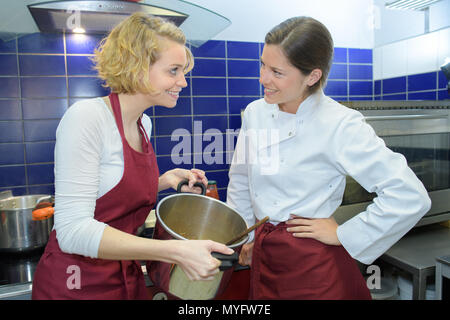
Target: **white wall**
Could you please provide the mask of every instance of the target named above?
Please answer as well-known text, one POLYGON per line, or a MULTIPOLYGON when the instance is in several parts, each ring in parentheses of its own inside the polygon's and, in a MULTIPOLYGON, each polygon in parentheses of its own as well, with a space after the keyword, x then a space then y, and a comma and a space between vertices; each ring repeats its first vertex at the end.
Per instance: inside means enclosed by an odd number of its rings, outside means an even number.
MULTIPOLYGON (((429 33, 424 34, 424 24, 425 20, 422 12, 381 9, 381 28, 375 31, 375 47, 373 51, 373 72, 374 80, 390 78, 408 75, 437 71, 444 62, 447 57, 450 57, 450 0, 442 0, 432 5, 429 10, 429 33), (406 23, 403 19, 409 17, 410 21, 406 23)), ((376 6, 380 5, 387 0, 374 0, 376 6)))
POLYGON ((374 31, 374 47, 378 47, 390 43, 423 34, 425 29, 424 24, 425 20, 423 11, 421 11, 390 9, 385 9, 385 3, 389 0, 374 0, 374 4, 376 13, 379 18, 379 22, 374 31))
POLYGON ((336 47, 369 48, 374 48, 374 36, 373 29, 374 15, 373 0, 186 0, 218 13, 231 20, 232 24, 212 39, 221 40, 263 42, 266 33, 273 27, 288 18, 295 16, 310 16, 324 23, 331 32, 336 47))
POLYGON ((450 27, 441 30, 397 42, 373 49, 373 72, 374 80, 390 78, 401 76, 437 71, 444 62, 446 57, 450 57, 450 27))
POLYGON ((430 31, 433 31, 447 27, 450 27, 450 0, 440 0, 442 1, 438 2, 430 7, 430 31))
MULTIPOLYGON (((379 24, 375 29, 374 36, 374 47, 379 47, 391 43, 424 34, 425 30, 425 15, 423 11, 386 9, 385 6, 385 2, 390 2, 393 0, 374 0, 374 3, 376 15, 380 17, 379 24)), ((450 0, 442 0, 429 6, 429 32, 436 31, 450 26, 450 0)))

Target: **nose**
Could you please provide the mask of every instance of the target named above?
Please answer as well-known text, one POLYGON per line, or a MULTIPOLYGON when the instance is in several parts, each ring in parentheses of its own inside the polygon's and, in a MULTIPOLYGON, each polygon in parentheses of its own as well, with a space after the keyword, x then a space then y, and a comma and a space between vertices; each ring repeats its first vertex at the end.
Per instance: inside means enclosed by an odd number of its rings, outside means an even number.
POLYGON ((183 74, 181 74, 181 76, 177 81, 176 85, 183 88, 187 87, 187 82, 185 78, 185 75, 183 74))
POLYGON ((263 65, 260 70, 260 74, 259 81, 263 86, 269 82, 269 76, 267 72, 265 72, 263 65))

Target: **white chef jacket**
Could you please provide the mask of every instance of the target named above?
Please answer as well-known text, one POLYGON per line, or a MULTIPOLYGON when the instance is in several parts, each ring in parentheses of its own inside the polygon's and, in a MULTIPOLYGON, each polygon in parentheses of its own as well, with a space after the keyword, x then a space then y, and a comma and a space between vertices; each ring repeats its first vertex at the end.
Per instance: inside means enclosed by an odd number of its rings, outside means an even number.
POLYGON ((242 124, 229 173, 230 180, 228 186, 227 203, 242 215, 248 225, 254 224, 256 218, 261 219, 268 215, 271 223, 275 224, 288 220, 291 214, 308 218, 329 218, 341 204, 347 175, 352 177, 369 192, 374 192, 378 195, 366 209, 337 228, 337 236, 343 246, 353 258, 365 264, 370 264, 388 249, 413 227, 430 208, 431 202, 423 185, 408 166, 404 156, 387 148, 384 142, 365 121, 361 113, 346 107, 324 95, 320 89, 300 104, 296 115, 280 111, 277 104, 267 104, 263 98, 250 103, 245 110, 242 124))

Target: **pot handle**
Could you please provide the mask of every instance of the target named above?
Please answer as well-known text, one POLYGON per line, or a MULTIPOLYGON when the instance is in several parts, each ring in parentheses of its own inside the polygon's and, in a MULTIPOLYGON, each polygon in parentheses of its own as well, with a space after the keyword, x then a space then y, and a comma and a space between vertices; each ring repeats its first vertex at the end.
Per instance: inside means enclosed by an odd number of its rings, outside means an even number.
MULTIPOLYGON (((184 179, 178 184, 177 189, 177 193, 181 193, 181 189, 183 185, 187 185, 189 184, 189 180, 188 179, 184 179)), ((200 194, 205 195, 206 193, 206 189, 205 185, 199 182, 197 182, 193 184, 195 185, 193 186, 197 186, 201 188, 202 189, 202 193, 200 194)))
POLYGON ((221 261, 221 265, 220 265, 218 270, 223 271, 227 270, 231 268, 237 263, 239 259, 239 255, 238 252, 234 252, 233 254, 229 255, 224 254, 217 252, 212 252, 211 255, 215 258, 220 260, 221 261))
POLYGON ((7 190, 0 192, 0 200, 6 199, 12 197, 13 197, 12 191, 10 190, 7 190))

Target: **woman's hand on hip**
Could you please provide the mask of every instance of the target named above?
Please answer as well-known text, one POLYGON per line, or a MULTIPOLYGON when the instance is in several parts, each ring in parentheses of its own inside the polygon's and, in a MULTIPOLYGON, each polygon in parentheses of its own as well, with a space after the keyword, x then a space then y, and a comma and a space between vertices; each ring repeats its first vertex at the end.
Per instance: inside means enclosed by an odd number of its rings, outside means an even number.
POLYGON ((287 231, 292 233, 293 236, 299 238, 311 238, 319 241, 325 244, 332 245, 341 245, 341 244, 337 236, 337 229, 338 225, 333 217, 327 218, 316 218, 318 219, 304 218, 300 217, 291 215, 291 219, 285 222, 288 226, 287 231))
POLYGON ((183 186, 181 190, 183 192, 195 193, 200 194, 202 191, 200 187, 194 186, 194 184, 198 182, 203 184, 207 186, 208 182, 204 171, 197 169, 185 170, 187 169, 175 168, 177 169, 170 170, 161 175, 159 179, 159 184, 158 191, 164 190, 171 187, 176 190, 179 183, 184 180, 189 180, 188 185, 183 186))

